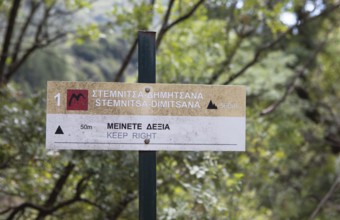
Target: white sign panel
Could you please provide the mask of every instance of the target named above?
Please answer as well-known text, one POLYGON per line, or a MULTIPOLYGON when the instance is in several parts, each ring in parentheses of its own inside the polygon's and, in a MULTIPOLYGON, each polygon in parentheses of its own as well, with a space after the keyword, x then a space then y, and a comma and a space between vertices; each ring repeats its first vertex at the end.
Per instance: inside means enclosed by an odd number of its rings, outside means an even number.
POLYGON ((66 82, 48 82, 46 129, 46 148, 52 149, 125 150, 135 150, 198 151, 245 151, 245 86, 239 86, 176 85, 172 84, 134 84, 112 83, 66 82))

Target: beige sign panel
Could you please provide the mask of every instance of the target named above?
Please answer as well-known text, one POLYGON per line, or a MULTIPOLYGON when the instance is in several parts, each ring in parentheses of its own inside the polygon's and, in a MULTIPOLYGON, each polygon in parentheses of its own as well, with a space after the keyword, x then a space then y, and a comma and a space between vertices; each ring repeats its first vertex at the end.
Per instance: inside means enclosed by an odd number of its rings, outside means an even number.
POLYGON ((48 82, 47 109, 47 114, 72 114, 127 115, 155 115, 164 116, 168 115, 177 116, 238 116, 245 117, 245 86, 220 86, 179 84, 136 84, 114 83, 74 82, 48 82))

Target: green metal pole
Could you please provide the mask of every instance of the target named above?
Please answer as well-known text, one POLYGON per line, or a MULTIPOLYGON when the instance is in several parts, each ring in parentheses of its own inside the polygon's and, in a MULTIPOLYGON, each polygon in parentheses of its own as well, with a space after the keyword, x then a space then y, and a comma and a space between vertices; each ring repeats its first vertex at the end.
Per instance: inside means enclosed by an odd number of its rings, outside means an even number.
MULTIPOLYGON (((156 208, 156 151, 139 151, 139 220, 156 220, 157 213, 156 208)), ((138 31, 138 83, 156 83, 155 56, 155 37, 156 33, 147 31, 138 31)))

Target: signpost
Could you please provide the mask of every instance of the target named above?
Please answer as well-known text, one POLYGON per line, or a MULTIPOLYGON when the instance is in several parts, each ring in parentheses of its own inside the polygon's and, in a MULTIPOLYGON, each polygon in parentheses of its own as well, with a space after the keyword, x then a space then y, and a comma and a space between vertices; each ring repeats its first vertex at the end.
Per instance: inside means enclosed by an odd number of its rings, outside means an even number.
POLYGON ((223 86, 201 85, 155 84, 155 32, 139 32, 138 37, 139 51, 138 84, 81 82, 48 82, 47 91, 46 148, 54 150, 68 149, 79 150, 134 150, 139 151, 139 218, 143 220, 156 220, 156 151, 160 150, 175 151, 245 151, 246 101, 246 92, 244 86, 223 86))
MULTIPOLYGON (((140 151, 139 154, 139 220, 157 220, 157 211, 156 170, 156 151, 140 151)), ((138 83, 156 83, 156 75, 155 38, 155 32, 144 32, 140 31, 138 34, 138 83)), ((145 137, 144 142, 149 145, 150 142, 150 137, 145 137)), ((149 93, 151 89, 145 87, 144 92, 149 93)))

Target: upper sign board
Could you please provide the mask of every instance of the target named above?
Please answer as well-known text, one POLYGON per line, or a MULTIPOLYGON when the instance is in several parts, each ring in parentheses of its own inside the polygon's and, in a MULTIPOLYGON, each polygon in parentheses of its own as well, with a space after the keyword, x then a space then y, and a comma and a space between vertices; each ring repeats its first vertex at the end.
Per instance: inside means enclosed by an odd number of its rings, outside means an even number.
POLYGON ((48 82, 47 89, 46 145, 47 149, 80 149, 103 150, 143 150, 196 151, 245 151, 246 99, 245 86, 224 86, 177 84, 143 84, 80 82, 48 82))

